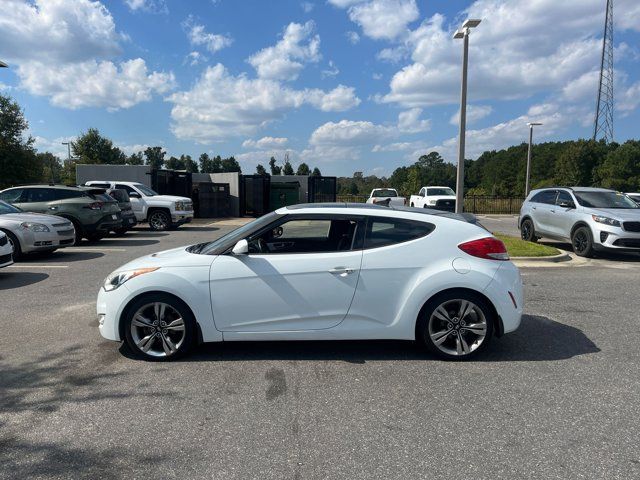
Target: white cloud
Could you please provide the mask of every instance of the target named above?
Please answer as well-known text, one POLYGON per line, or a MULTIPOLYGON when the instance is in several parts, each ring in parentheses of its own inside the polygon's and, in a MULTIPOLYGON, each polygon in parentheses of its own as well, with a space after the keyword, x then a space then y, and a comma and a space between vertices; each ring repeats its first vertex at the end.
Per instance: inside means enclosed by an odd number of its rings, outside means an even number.
POLYGON ((359 121, 341 120, 339 123, 327 122, 316 129, 312 134, 309 141, 310 145, 319 146, 319 145, 330 146, 358 146, 371 144, 382 138, 392 135, 392 128, 365 121, 359 121))
POLYGON ((620 111, 625 115, 629 113, 634 110, 640 106, 640 80, 632 85, 625 89, 620 92, 616 105, 616 109, 620 111))
POLYGON ((100 3, 87 0, 37 0, 33 3, 20 0, 3 0, 0 18, 0 55, 5 61, 16 62, 39 60, 50 66, 63 62, 82 61, 98 57, 117 55, 120 51, 119 42, 122 37, 116 31, 115 24, 109 11, 100 3))
POLYGON ((357 105, 360 101, 355 95, 353 89, 341 85, 328 92, 317 89, 296 90, 285 86, 277 81, 262 78, 251 79, 244 75, 235 76, 230 74, 221 63, 206 69, 190 90, 174 93, 166 99, 174 104, 171 112, 173 133, 180 139, 190 139, 203 143, 217 142, 235 136, 252 134, 269 123, 283 118, 286 113, 308 104, 325 111, 342 111, 357 105))
POLYGON ((315 6, 312 2, 306 1, 305 1, 301 3, 301 7, 305 13, 309 13, 313 10, 315 6))
POLYGON ((258 140, 246 139, 242 144, 242 148, 256 148, 262 150, 267 150, 272 149, 283 148, 288 142, 288 138, 278 137, 274 137, 266 136, 268 137, 263 137, 258 140))
POLYGON ((157 13, 168 14, 168 8, 166 4, 165 0, 124 0, 130 10, 135 11, 143 11, 149 13, 157 13))
POLYGON ((318 62, 321 57, 319 51, 320 39, 319 35, 312 35, 316 25, 311 21, 307 21, 304 25, 296 23, 291 23, 286 27, 281 40, 274 45, 263 49, 251 56, 247 60, 256 70, 259 77, 267 79, 284 80, 295 80, 307 62, 318 62))
POLYGON ((309 164, 312 164, 326 162, 346 162, 359 160, 361 155, 360 149, 356 147, 328 145, 317 145, 306 149, 301 152, 300 153, 301 160, 309 164))
POLYGON ((186 55, 185 62, 192 66, 195 66, 199 64, 208 60, 204 55, 197 51, 193 51, 186 55))
POLYGON ((370 0, 366 1, 352 0, 329 0, 330 3, 340 8, 348 8, 349 18, 363 29, 363 33, 370 38, 392 40, 408 32, 407 25, 419 18, 419 11, 415 0, 370 0))
POLYGON ((399 142, 387 144, 377 144, 372 148, 372 152, 394 152, 413 151, 426 148, 427 144, 421 141, 416 142, 399 142))
MULTIPOLYGON (((467 105, 466 120, 467 125, 472 124, 486 117, 492 113, 493 109, 490 105, 467 105)), ((459 109, 451 118, 449 123, 452 125, 459 125, 460 111, 459 109)))
POLYGON ((72 142, 76 140, 75 136, 63 136, 53 139, 49 139, 38 135, 34 135, 34 148, 40 153, 48 152, 53 154, 63 160, 68 159, 68 147, 62 143, 72 142))
POLYGON ((404 45, 395 47, 383 49, 377 53, 376 58, 380 60, 392 63, 398 63, 405 59, 408 55, 408 51, 404 45))
POLYGON ((413 133, 428 131, 431 127, 431 123, 429 119, 420 120, 420 117, 422 113, 422 108, 414 108, 400 113, 398 117, 398 129, 400 132, 413 133))
POLYGON ((116 145, 127 155, 131 155, 135 153, 137 154, 139 152, 144 152, 151 145, 145 144, 134 144, 130 145, 122 144, 118 144, 116 141, 116 145))
POLYGON ((350 43, 354 45, 360 42, 360 37, 358 33, 354 31, 348 31, 347 33, 346 31, 346 36, 350 43))
POLYGON ((335 65, 333 61, 329 61, 328 68, 324 70, 322 70, 321 74, 323 78, 337 76, 340 72, 340 71, 335 65))
POLYGON ((204 26, 205 25, 197 24, 192 16, 190 16, 183 22, 182 27, 186 29, 188 38, 192 46, 201 46, 206 48, 211 53, 215 53, 220 50, 229 46, 233 43, 233 39, 227 36, 220 34, 215 34, 207 32, 204 26))
POLYGON ((149 73, 145 61, 138 58, 117 64, 109 61, 98 62, 94 60, 78 63, 62 64, 53 69, 46 64, 38 62, 30 62, 19 65, 17 70, 23 88, 35 95, 48 96, 53 105, 70 109, 76 109, 84 107, 103 107, 113 110, 128 108, 141 102, 149 101, 155 93, 164 94, 175 86, 175 80, 172 73, 154 72, 149 73))

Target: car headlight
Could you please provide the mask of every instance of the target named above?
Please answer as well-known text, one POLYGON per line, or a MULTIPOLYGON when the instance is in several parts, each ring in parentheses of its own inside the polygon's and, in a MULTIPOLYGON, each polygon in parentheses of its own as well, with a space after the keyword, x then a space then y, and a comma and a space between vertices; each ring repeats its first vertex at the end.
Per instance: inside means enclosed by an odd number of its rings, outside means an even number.
POLYGON ((155 271, 159 269, 159 267, 153 267, 149 268, 144 268, 133 270, 114 272, 111 274, 104 280, 103 287, 106 291, 112 291, 116 289, 129 280, 143 274, 148 273, 155 271))
POLYGON ((435 200, 428 200, 427 203, 429 205, 436 205, 437 201, 435 200))
POLYGON ((46 225, 38 223, 28 222, 23 222, 22 224, 21 222, 21 227, 26 230, 30 230, 34 232, 48 232, 50 231, 48 227, 46 225))
POLYGON ((175 209, 181 211, 185 209, 184 202, 180 201, 176 202, 175 203, 175 209))
POLYGON ((617 227, 620 227, 621 225, 620 221, 605 216, 593 215, 592 216, 593 220, 599 223, 617 227))

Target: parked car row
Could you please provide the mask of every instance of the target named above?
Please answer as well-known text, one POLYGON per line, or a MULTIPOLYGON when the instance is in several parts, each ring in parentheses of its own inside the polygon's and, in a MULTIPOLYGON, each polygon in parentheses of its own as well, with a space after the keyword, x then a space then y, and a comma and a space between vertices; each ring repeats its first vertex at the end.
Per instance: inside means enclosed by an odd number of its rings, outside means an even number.
POLYGON ((544 237, 552 239, 571 242, 574 251, 578 256, 591 257, 598 251, 608 250, 640 252, 640 207, 629 195, 611 190, 599 188, 575 187, 556 187, 532 190, 523 203, 518 220, 518 226, 523 240, 535 242, 544 237))

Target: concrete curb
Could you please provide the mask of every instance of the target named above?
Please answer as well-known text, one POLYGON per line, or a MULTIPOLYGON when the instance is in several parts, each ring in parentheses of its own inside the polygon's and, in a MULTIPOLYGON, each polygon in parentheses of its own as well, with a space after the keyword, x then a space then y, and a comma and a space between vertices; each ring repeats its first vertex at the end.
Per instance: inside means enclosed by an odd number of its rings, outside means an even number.
POLYGON ((512 257, 511 261, 515 263, 519 261, 524 262, 555 263, 563 262, 572 260, 572 258, 567 252, 563 252, 556 255, 551 256, 535 257, 512 257))

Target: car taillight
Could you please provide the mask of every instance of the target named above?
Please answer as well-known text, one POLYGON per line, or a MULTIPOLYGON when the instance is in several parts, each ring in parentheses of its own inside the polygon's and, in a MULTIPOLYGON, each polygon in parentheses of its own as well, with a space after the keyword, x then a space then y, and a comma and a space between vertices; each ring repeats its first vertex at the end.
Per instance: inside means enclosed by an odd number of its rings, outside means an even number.
POLYGON ((84 207, 94 210, 101 210, 103 205, 103 203, 101 202, 93 202, 84 207))
POLYGON ((463 243, 458 246, 461 250, 470 255, 480 258, 505 261, 505 260, 509 260, 509 255, 503 242, 494 237, 487 237, 463 243))

